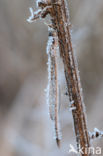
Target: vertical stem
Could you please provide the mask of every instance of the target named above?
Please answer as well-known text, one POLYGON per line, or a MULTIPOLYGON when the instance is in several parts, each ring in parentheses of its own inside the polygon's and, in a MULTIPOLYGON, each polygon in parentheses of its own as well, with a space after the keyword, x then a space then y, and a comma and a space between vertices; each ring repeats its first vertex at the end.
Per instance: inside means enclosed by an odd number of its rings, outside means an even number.
POLYGON ((66 3, 65 0, 58 0, 58 2, 55 0, 51 0, 52 4, 52 17, 51 22, 52 20, 53 27, 55 27, 57 31, 59 46, 60 50, 60 54, 63 60, 66 80, 68 90, 69 98, 70 102, 73 103, 72 106, 77 108, 75 109, 77 110, 72 110, 72 114, 74 123, 75 134, 76 136, 77 148, 79 152, 79 145, 82 149, 84 150, 82 150, 84 154, 80 154, 83 156, 88 156, 88 154, 85 154, 85 148, 87 148, 90 146, 89 142, 89 138, 86 123, 86 117, 84 107, 83 97, 82 92, 80 81, 79 73, 78 71, 78 67, 72 46, 72 44, 70 32, 70 27, 68 13, 68 8, 66 3))

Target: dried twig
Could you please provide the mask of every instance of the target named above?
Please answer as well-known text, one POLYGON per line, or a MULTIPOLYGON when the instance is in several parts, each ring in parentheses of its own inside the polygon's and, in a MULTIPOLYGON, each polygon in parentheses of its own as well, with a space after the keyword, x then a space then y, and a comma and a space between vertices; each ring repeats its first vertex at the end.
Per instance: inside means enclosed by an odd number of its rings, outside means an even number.
MULTIPOLYGON (((74 126, 78 151, 79 149, 79 145, 84 150, 83 152, 85 153, 85 148, 89 148, 90 144, 89 143, 89 138, 86 123, 84 105, 83 98, 80 81, 78 70, 78 68, 74 54, 72 46, 70 31, 69 25, 68 10, 66 4, 67 3, 63 0, 59 0, 59 4, 61 5, 53 5, 56 1, 54 0, 52 0, 52 22, 54 26, 55 28, 56 26, 58 36, 60 52, 61 56, 63 59, 64 64, 65 76, 66 78, 68 91, 70 102, 74 101, 75 102, 71 105, 74 107, 76 107, 76 109, 73 109, 72 112, 74 122, 74 126)), ((85 154, 83 155, 87 156, 87 154, 85 154)))

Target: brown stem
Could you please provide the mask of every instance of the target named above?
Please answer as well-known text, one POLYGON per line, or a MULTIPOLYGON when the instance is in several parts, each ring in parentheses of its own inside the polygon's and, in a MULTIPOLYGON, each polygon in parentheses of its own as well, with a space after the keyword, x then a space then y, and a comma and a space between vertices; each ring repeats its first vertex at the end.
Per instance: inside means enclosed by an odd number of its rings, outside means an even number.
POLYGON ((90 146, 88 133, 86 123, 86 117, 84 107, 83 97, 81 87, 79 74, 78 69, 78 67, 72 46, 72 43, 71 38, 69 25, 68 8, 65 1, 63 0, 59 0, 59 5, 53 5, 58 2, 55 1, 57 0, 51 0, 52 4, 52 23, 55 28, 56 28, 58 37, 60 52, 62 59, 63 59, 64 67, 65 74, 67 85, 69 97, 70 102, 74 101, 73 106, 77 108, 76 109, 72 111, 73 118, 74 124, 75 134, 76 136, 77 148, 79 152, 79 145, 82 149, 83 147, 83 152, 84 154, 80 154, 83 156, 88 156, 88 154, 85 154, 85 149, 86 148, 87 148, 90 146))

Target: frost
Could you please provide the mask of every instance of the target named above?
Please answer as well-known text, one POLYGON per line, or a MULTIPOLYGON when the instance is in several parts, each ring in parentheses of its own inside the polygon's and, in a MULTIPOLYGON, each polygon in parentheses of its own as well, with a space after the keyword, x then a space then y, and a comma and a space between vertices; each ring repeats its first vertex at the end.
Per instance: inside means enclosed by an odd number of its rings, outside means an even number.
POLYGON ((62 139, 62 135, 60 125, 58 121, 58 127, 57 125, 58 129, 55 129, 55 122, 51 123, 53 124, 53 138, 56 140, 57 139, 61 140, 62 139))
POLYGON ((69 111, 76 110, 76 107, 71 105, 75 104, 74 103, 74 100, 70 101, 70 106, 69 111))
POLYGON ((78 152, 73 145, 70 144, 69 154, 70 153, 72 153, 70 152, 77 154, 78 154, 78 152))
POLYGON ((69 108, 69 112, 70 111, 76 110, 76 107, 73 107, 69 108))
POLYGON ((94 132, 96 132, 101 133, 99 129, 95 128, 94 127, 94 132))
POLYGON ((56 67, 56 59, 54 55, 54 47, 53 43, 54 39, 52 35, 50 36, 49 37, 49 38, 47 46, 48 62, 48 80, 47 95, 47 102, 49 106, 50 118, 53 120, 55 120, 55 114, 56 116, 55 112, 56 114, 55 109, 56 105, 59 105, 59 99, 57 99, 57 96, 59 96, 58 93, 58 88, 59 90, 57 83, 57 73, 55 69, 56 67))
POLYGON ((44 92, 47 93, 47 88, 46 89, 45 87, 44 92))
POLYGON ((56 39, 55 34, 53 34, 53 30, 49 28, 49 39, 47 44, 47 48, 46 50, 48 57, 48 84, 46 92, 47 98, 47 103, 49 106, 49 111, 50 117, 53 123, 54 138, 58 140, 62 139, 61 138, 61 134, 59 120, 58 111, 59 113, 60 99, 60 94, 58 80, 58 72, 57 67, 58 69, 57 60, 57 55, 56 57, 58 50, 57 44, 56 46, 55 43, 57 41, 57 37, 56 39))
MULTIPOLYGON (((48 42, 46 51, 48 55, 49 54, 53 40, 53 38, 54 37, 50 36, 48 42)), ((50 62, 46 63, 49 65, 50 62)))
POLYGON ((34 14, 33 8, 29 8, 29 12, 30 10, 31 15, 27 20, 27 22, 32 23, 33 22, 34 14))
POLYGON ((31 23, 35 21, 36 19, 40 18, 42 11, 43 10, 39 9, 38 10, 34 12, 32 8, 29 8, 31 15, 27 20, 30 24, 31 23))
POLYGON ((70 103, 70 105, 74 104, 74 100, 73 99, 70 103))
POLYGON ((94 139, 103 137, 103 131, 98 130, 100 129, 94 128, 94 132, 90 133, 92 132, 89 132, 89 135, 91 139, 94 139))
POLYGON ((98 137, 101 138, 99 137, 103 136, 103 131, 98 130, 100 129, 94 128, 94 132, 97 138, 98 137), (98 134, 98 135, 97 136, 97 134, 98 134))
POLYGON ((36 0, 36 6, 39 7, 39 5, 38 4, 43 1, 39 0, 36 0))

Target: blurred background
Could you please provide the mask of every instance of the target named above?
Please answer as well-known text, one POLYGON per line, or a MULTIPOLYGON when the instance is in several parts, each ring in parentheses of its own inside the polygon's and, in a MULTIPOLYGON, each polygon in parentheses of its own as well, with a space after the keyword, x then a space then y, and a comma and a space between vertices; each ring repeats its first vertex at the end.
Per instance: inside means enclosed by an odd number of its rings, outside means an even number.
MULTIPOLYGON (((73 133, 72 120, 71 112, 68 111, 68 98, 64 96, 64 91, 61 89, 62 99, 60 114, 62 134, 62 145, 59 151, 57 147, 54 138, 53 140, 52 124, 49 118, 44 89, 46 88, 48 80, 47 75, 47 64, 46 46, 48 38, 48 30, 46 25, 42 21, 38 20, 31 24, 27 23, 26 19, 30 16, 29 7, 36 9, 36 4, 34 0, 0 0, 0 156, 48 156, 55 156, 59 155, 61 156, 74 155, 72 154, 68 154, 70 143, 75 145, 75 137, 73 133)), ((103 131, 103 60, 103 0, 69 0, 70 17, 72 25, 72 32, 73 46, 77 55, 81 79, 83 90, 88 122, 88 128, 91 132, 96 127, 103 131)), ((103 139, 94 141, 94 146, 101 146, 103 149, 103 139)), ((61 75, 61 87, 65 83, 61 75)), ((103 150, 101 155, 103 156, 103 150)))

